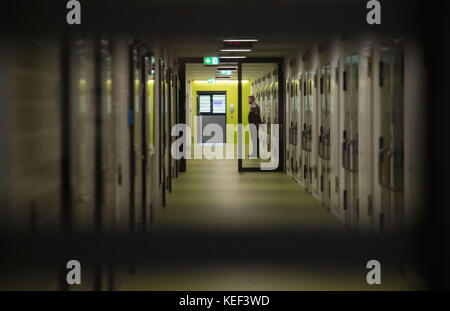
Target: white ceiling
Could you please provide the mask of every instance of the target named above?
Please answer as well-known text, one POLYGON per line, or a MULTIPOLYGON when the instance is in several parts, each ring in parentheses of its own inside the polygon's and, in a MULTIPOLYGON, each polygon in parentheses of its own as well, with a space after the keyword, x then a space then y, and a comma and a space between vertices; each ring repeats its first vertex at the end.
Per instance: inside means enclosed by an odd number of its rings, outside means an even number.
MULTIPOLYGON (((194 58, 202 58, 206 56, 218 56, 241 55, 249 57, 285 57, 301 51, 309 49, 314 43, 321 39, 316 35, 291 31, 283 34, 275 35, 271 34, 259 35, 255 33, 243 35, 242 33, 238 36, 231 33, 227 36, 222 34, 214 35, 187 34, 171 36, 169 42, 177 57, 194 58), (223 47, 223 39, 244 39, 246 38, 256 38, 259 42, 253 42, 252 52, 219 52, 223 47)), ((215 67, 211 66, 205 66, 200 63, 198 64, 187 64, 186 73, 188 80, 205 80, 216 77, 216 73, 219 75, 215 67)), ((252 80, 273 71, 276 68, 274 64, 243 64, 243 80, 252 80)), ((235 72, 230 79, 237 80, 237 73, 235 72)), ((221 62, 225 61, 221 58, 221 62)))
MULTIPOLYGON (((212 78, 214 79, 218 73, 216 66, 206 66, 202 64, 198 64, 188 63, 186 66, 186 70, 187 80, 206 80, 212 78)), ((242 80, 253 80, 263 76, 270 72, 272 72, 276 69, 277 65, 275 64, 264 64, 251 63, 245 64, 245 62, 242 66, 242 80)), ((234 71, 232 76, 229 78, 232 80, 237 80, 237 71, 234 71)))
POLYGON ((260 41, 254 43, 253 47, 251 52, 241 53, 234 54, 243 54, 249 57, 282 57, 287 55, 300 49, 307 48, 314 42, 318 40, 317 36, 302 34, 268 35, 260 36, 256 35, 252 36, 235 36, 231 35, 227 37, 208 37, 203 35, 185 34, 182 36, 171 36, 170 43, 174 50, 177 57, 195 57, 232 55, 232 53, 220 52, 220 49, 223 48, 223 39, 238 38, 256 38, 260 41))
MULTIPOLYGON (((202 58, 205 56, 214 56, 243 55, 249 57, 285 57, 301 50, 308 49, 312 44, 318 40, 317 36, 302 34, 290 34, 257 36, 259 35, 235 36, 221 36, 209 37, 204 35, 186 34, 178 37, 171 36, 170 43, 174 50, 177 57, 189 57, 202 58), (257 38, 258 42, 253 43, 252 51, 240 53, 220 52, 224 39, 238 39, 241 38, 257 38)), ((205 80, 216 77, 216 73, 219 75, 215 67, 201 64, 187 64, 186 73, 188 80, 205 80)), ((276 68, 274 64, 243 64, 243 75, 242 79, 247 80, 258 78, 272 71, 276 68)), ((230 79, 237 80, 237 73, 235 72, 230 79)), ((226 61, 221 58, 221 62, 226 61)), ((230 62, 233 60, 226 60, 230 62)))

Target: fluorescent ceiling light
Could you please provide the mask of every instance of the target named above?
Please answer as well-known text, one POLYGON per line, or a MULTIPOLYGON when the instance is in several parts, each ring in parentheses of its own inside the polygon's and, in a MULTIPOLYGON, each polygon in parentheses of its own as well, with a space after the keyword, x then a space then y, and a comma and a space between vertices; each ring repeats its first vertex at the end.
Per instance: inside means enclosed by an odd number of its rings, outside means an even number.
MULTIPOLYGON (((214 81, 216 82, 214 83, 238 83, 238 80, 231 80, 223 79, 219 79, 214 81)), ((205 84, 209 83, 208 82, 208 80, 193 80, 194 83, 205 84)), ((248 80, 241 80, 243 84, 244 83, 248 83, 250 81, 248 80)))
POLYGON ((222 49, 219 51, 224 52, 249 52, 253 51, 250 49, 232 49, 224 48, 226 49, 222 49))
POLYGON ((225 76, 229 76, 233 74, 233 71, 231 70, 218 70, 220 71, 220 75, 225 76))
POLYGON ((224 42, 258 42, 258 39, 226 39, 224 40, 222 41, 224 42))
POLYGON ((243 59, 247 57, 245 56, 221 56, 218 58, 225 59, 243 59))

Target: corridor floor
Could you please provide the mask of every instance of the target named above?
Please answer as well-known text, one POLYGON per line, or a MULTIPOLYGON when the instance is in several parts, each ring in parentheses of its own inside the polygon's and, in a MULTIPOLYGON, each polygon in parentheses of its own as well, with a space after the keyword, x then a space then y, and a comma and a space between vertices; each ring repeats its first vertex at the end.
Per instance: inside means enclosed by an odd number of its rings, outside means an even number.
POLYGON ((170 235, 171 239, 151 242, 147 247, 152 248, 158 243, 175 242, 154 251, 168 252, 167 258, 162 253, 158 262, 141 262, 136 265, 136 273, 128 276, 120 290, 126 290, 374 290, 405 290, 416 289, 419 285, 408 280, 397 269, 383 268, 382 285, 368 285, 366 281, 366 262, 358 257, 353 261, 344 255, 353 247, 341 242, 356 238, 310 195, 305 192, 284 173, 238 173, 236 160, 188 160, 187 172, 174 181, 172 193, 168 195, 166 206, 148 234, 159 236, 170 235), (342 240, 332 240, 342 235, 342 240), (180 248, 178 254, 174 248, 180 248))

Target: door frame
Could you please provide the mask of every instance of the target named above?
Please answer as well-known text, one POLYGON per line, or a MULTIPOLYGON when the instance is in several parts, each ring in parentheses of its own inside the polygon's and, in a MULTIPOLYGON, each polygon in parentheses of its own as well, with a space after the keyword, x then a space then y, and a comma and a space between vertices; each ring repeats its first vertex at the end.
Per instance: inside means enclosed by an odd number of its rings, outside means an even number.
MULTIPOLYGON (((223 134, 224 140, 224 144, 226 144, 227 132, 227 127, 226 129, 227 121, 227 106, 228 96, 227 91, 197 91, 196 94, 197 95, 196 100, 197 98, 196 105, 196 116, 200 118, 200 105, 199 96, 202 95, 210 95, 211 97, 211 111, 210 113, 206 113, 203 115, 208 116, 219 116, 223 115, 225 118, 225 125, 223 134), (226 106, 225 113, 214 114, 212 111, 213 111, 213 105, 212 96, 214 95, 225 95, 225 104, 226 106)), ((201 135, 202 141, 197 143, 203 144, 203 124, 202 119, 200 119, 202 132, 201 135)))
MULTIPOLYGON (((250 57, 238 61, 238 124, 242 124, 242 64, 247 63, 277 63, 278 81, 278 89, 283 91, 278 91, 278 120, 280 128, 279 133, 279 161, 278 168, 274 170, 262 170, 258 168, 249 167, 247 168, 242 166, 242 159, 238 158, 238 172, 284 172, 285 168, 285 134, 284 95, 284 75, 283 68, 284 60, 280 57, 250 57)), ((242 127, 239 127, 238 132, 240 138, 242 134, 242 127)), ((239 145, 239 138, 238 143, 239 145)))

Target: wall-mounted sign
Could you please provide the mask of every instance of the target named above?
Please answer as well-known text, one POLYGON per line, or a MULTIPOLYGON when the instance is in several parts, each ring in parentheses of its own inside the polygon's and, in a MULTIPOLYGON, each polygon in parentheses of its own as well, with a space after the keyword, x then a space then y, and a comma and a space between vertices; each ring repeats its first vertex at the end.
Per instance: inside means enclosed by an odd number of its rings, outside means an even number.
POLYGON ((218 65, 219 63, 219 57, 204 57, 203 63, 205 64, 203 65, 218 65))
POLYGON ((213 108, 213 113, 226 113, 226 95, 219 94, 215 94, 212 96, 213 108))
POLYGON ((209 79, 208 78, 208 83, 213 84, 211 83, 215 83, 215 79, 211 79, 213 78, 209 79))
POLYGON ((211 111, 211 96, 209 95, 200 95, 199 98, 199 112, 202 113, 210 113, 211 111))

